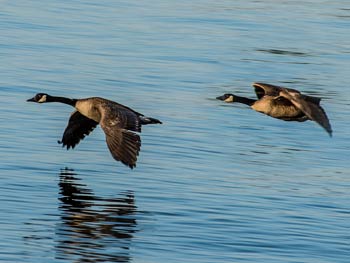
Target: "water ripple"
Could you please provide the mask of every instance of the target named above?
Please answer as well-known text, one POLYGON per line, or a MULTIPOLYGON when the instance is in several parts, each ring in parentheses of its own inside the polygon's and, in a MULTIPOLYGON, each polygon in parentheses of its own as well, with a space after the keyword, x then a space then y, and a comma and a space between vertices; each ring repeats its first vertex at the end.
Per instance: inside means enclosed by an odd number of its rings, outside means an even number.
POLYGON ((56 233, 56 247, 57 259, 65 259, 74 260, 74 262, 129 262, 131 259, 129 252, 132 239, 134 235, 138 230, 136 217, 137 209, 133 192, 120 193, 121 197, 113 198, 103 198, 94 195, 93 191, 80 182, 73 170, 65 168, 61 171, 59 184, 60 194, 59 200, 60 200, 59 210, 61 213, 61 223, 57 226, 56 233))

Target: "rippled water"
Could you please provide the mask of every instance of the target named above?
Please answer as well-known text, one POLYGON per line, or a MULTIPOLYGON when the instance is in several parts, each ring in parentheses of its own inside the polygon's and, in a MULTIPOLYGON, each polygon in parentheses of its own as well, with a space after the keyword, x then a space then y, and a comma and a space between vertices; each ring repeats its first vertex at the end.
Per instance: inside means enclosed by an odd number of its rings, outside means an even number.
POLYGON ((349 110, 350 6, 348 1, 273 1, 104 1, 4 1, 0 12, 1 32, 0 36, 1 78, 0 129, 1 163, 0 190, 0 262, 10 262, 277 262, 350 262, 350 173, 349 110), (132 170, 113 160, 108 151, 102 130, 98 128, 73 151, 66 151, 56 143, 61 137, 72 109, 65 105, 55 104, 38 105, 24 102, 38 92, 73 97, 101 96, 117 101, 145 114, 162 120, 164 124, 144 127, 142 135, 142 149, 136 169, 132 170), (334 134, 332 139, 314 122, 294 123, 277 120, 257 113, 242 105, 229 105, 213 99, 227 91, 250 97, 255 97, 250 84, 255 81, 285 85, 323 98, 322 103, 332 123, 334 134))

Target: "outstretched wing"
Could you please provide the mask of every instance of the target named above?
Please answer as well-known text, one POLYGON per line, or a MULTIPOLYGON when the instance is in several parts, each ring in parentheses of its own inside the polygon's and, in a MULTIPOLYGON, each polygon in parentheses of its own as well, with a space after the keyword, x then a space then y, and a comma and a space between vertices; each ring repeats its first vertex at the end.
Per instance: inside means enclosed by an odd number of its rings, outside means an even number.
POLYGON ((106 142, 109 149, 112 155, 115 160, 120 161, 124 164, 128 166, 132 169, 136 166, 137 157, 139 153, 141 145, 141 141, 140 136, 132 132, 122 128, 120 128, 116 125, 107 125, 103 122, 101 122, 101 126, 106 136, 106 142))
POLYGON ((294 92, 289 89, 284 89, 280 92, 280 96, 282 96, 289 100, 306 115, 309 119, 314 121, 316 122, 326 130, 331 137, 332 135, 332 129, 328 118, 323 108, 319 105, 320 99, 300 94, 299 92, 294 92))
POLYGON ((128 166, 132 169, 136 166, 137 157, 139 153, 141 145, 141 140, 140 136, 132 131, 141 131, 141 125, 139 117, 132 111, 128 109, 116 105, 109 107, 105 107, 102 112, 102 118, 100 123, 103 130, 105 132, 107 145, 112 155, 115 160, 120 161, 124 164, 128 166))
POLYGON ((265 95, 270 96, 278 96, 280 92, 282 89, 281 87, 269 84, 263 83, 258 83, 256 82, 252 84, 252 85, 259 100, 260 99, 265 95))
POLYGON ((301 95, 301 97, 305 100, 319 105, 320 104, 321 98, 316 97, 302 94, 297 90, 269 84, 263 83, 257 83, 257 82, 252 84, 255 90, 255 92, 258 98, 259 99, 266 95, 271 96, 279 96, 280 92, 285 91, 287 91, 291 93, 297 93, 301 95))
POLYGON ((78 111, 74 111, 76 112, 73 112, 68 122, 68 124, 65 130, 61 141, 58 141, 58 143, 62 144, 63 147, 67 146, 67 150, 71 148, 74 148, 80 141, 81 140, 85 138, 85 136, 89 135, 92 130, 99 124, 93 120, 88 118, 83 115, 78 111))

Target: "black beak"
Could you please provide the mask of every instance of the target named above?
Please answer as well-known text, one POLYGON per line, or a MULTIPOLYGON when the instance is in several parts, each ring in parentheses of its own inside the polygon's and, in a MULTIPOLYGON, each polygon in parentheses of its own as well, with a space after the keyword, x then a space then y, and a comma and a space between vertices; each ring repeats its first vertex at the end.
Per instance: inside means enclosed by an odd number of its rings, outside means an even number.
POLYGON ((34 96, 33 98, 27 100, 27 102, 35 102, 34 96))
POLYGON ((216 97, 216 99, 224 101, 226 99, 225 95, 220 96, 216 97))

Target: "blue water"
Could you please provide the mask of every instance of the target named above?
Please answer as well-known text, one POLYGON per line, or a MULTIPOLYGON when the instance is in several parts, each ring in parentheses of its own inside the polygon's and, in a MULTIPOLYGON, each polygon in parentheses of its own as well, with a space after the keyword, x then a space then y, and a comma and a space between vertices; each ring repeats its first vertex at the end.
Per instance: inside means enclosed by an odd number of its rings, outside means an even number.
POLYGON ((350 262, 350 129, 349 125, 350 97, 349 87, 350 79, 350 5, 347 0, 263 1, 57 1, 6 1, 1 5, 0 64, 0 122, 0 169, 0 262, 126 262, 145 263, 181 262, 210 263, 214 262, 307 263, 350 262), (136 169, 132 170, 113 160, 108 151, 102 130, 98 128, 72 151, 66 151, 56 143, 61 137, 72 109, 62 104, 36 104, 24 102, 38 92, 77 98, 99 96, 117 101, 145 114, 162 120, 163 124, 144 127, 142 135, 142 147, 136 169), (257 113, 242 105, 229 105, 213 99, 227 91, 249 97, 255 96, 250 84, 255 81, 284 85, 321 98, 334 130, 332 139, 314 122, 297 123, 280 121, 257 113))

